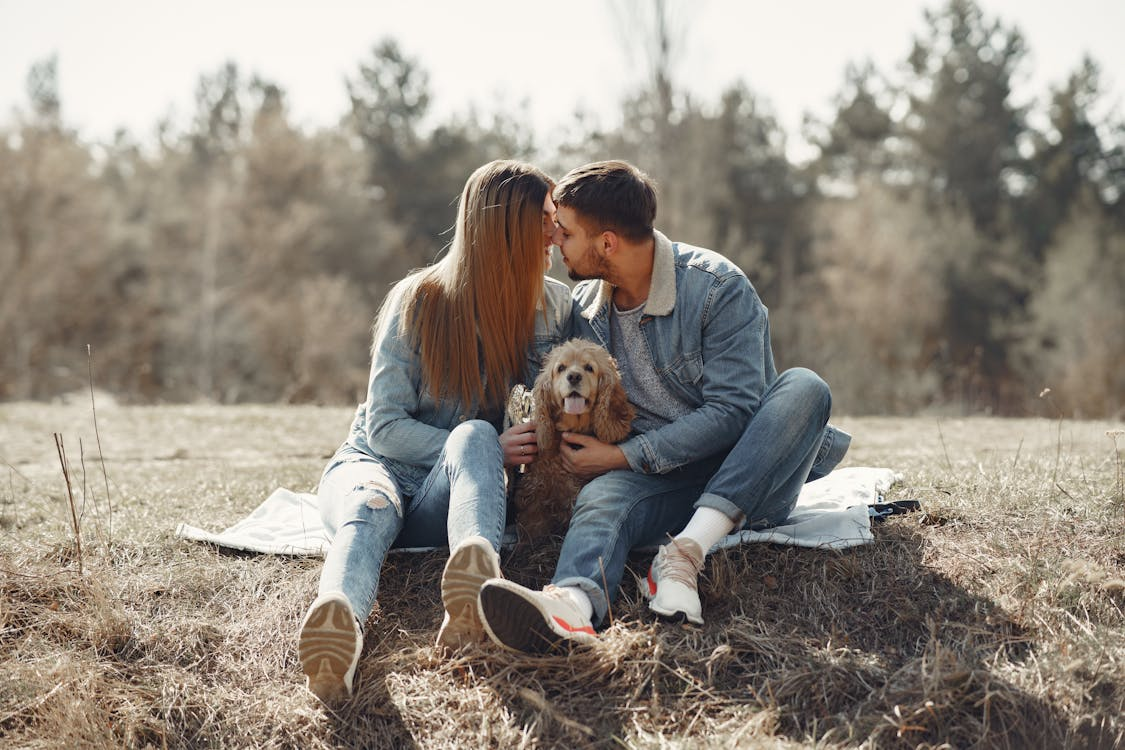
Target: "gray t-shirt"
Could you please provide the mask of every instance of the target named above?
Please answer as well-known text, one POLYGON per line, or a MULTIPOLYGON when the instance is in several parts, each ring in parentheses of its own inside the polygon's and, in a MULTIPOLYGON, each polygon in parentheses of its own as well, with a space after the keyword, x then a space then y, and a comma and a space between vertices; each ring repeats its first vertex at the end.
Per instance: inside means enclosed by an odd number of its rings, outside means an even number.
POLYGON ((679 399, 663 385, 663 381, 654 366, 651 354, 640 327, 643 304, 631 310, 620 311, 614 303, 611 308, 610 352, 617 361, 623 384, 630 401, 637 409, 632 429, 638 433, 648 432, 668 424, 693 410, 691 404, 679 399))

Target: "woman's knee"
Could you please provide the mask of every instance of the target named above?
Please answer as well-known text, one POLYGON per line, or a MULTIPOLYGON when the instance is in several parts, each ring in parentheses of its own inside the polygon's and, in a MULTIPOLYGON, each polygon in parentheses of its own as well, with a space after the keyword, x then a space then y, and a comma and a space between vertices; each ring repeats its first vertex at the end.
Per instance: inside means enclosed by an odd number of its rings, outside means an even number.
POLYGON ((484 420, 478 419, 472 419, 461 423, 451 430, 451 437, 456 436, 458 439, 476 441, 474 440, 490 440, 494 441, 498 440, 498 433, 495 427, 490 423, 484 420))
POLYGON ((356 481, 350 487, 342 487, 337 484, 322 484, 318 494, 318 499, 322 509, 322 518, 332 526, 339 527, 351 522, 374 522, 380 516, 385 516, 389 513, 401 520, 404 516, 403 500, 397 488, 389 478, 381 476, 356 481))
POLYGON ((502 465, 502 455, 497 430, 485 420, 474 419, 462 423, 452 429, 443 449, 443 462, 451 468, 471 466, 483 467, 493 463, 502 465))
POLYGON ((445 448, 447 455, 455 455, 480 449, 491 450, 495 448, 499 452, 499 435, 494 426, 486 421, 478 419, 464 421, 452 429, 446 443, 445 448))

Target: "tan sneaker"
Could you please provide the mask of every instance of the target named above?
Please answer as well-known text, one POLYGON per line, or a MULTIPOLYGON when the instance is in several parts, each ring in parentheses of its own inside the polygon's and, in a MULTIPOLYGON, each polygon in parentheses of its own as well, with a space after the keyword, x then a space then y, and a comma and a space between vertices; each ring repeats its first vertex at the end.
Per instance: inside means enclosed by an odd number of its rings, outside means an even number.
POLYGON ((334 592, 320 595, 310 607, 302 623, 298 643, 298 654, 306 680, 306 688, 326 705, 335 705, 351 697, 354 676, 362 649, 363 638, 362 630, 349 601, 342 593, 334 592))
POLYGON ((482 584, 487 580, 501 577, 499 557, 489 542, 481 536, 473 536, 463 540, 452 550, 441 579, 441 593, 445 614, 436 642, 436 647, 448 650, 455 650, 468 643, 482 641, 485 636, 478 610, 477 599, 482 584))

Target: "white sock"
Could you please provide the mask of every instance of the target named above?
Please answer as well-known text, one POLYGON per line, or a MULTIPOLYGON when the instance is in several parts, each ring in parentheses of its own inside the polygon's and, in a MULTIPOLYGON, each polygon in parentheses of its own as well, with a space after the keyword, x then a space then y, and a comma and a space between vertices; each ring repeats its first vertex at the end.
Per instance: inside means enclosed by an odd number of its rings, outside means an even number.
POLYGON ((711 547, 730 533, 735 528, 735 523, 724 513, 711 507, 699 507, 695 512, 687 525, 675 538, 680 539, 689 539, 698 543, 705 557, 711 547))
POLYGON ((588 594, 581 588, 574 586, 559 586, 558 589, 566 593, 572 602, 576 607, 588 620, 592 618, 593 610, 593 606, 588 594))

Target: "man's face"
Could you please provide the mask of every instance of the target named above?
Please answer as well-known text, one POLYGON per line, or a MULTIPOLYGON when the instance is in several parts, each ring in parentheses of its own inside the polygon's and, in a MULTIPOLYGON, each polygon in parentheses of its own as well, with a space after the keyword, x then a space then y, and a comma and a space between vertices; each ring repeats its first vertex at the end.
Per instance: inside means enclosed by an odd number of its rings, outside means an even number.
POLYGON ((557 213, 557 227, 552 238, 555 245, 559 247, 563 262, 567 266, 569 278, 576 281, 591 279, 605 279, 609 268, 598 237, 590 235, 579 221, 577 213, 571 207, 559 206, 557 213))

